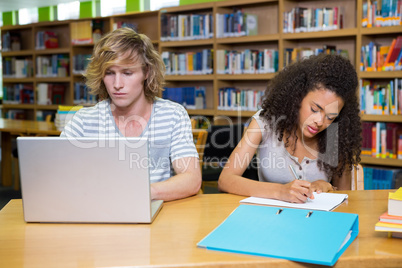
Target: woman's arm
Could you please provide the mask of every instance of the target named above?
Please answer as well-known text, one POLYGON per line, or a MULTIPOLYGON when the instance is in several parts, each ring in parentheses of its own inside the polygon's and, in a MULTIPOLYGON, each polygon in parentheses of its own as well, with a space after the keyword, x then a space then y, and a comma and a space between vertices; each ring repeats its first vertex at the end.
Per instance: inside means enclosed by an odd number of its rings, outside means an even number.
POLYGON ((311 197, 313 193, 309 191, 310 183, 302 180, 295 180, 287 184, 283 184, 255 181, 242 177, 242 175, 250 163, 256 151, 262 140, 262 133, 260 128, 255 119, 253 119, 243 137, 232 153, 219 178, 218 185, 220 190, 231 193, 240 195, 270 198, 300 203, 306 201, 307 197, 311 197))
POLYGON ((347 168, 346 167, 341 177, 340 178, 338 177, 333 179, 332 184, 334 186, 335 190, 351 190, 351 183, 352 175, 352 171, 347 168))

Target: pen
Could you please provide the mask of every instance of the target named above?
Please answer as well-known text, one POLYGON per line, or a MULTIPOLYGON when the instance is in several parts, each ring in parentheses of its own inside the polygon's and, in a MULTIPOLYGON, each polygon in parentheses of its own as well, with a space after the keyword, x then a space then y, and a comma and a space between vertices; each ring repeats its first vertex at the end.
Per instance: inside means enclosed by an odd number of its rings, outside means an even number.
POLYGON ((293 174, 295 179, 297 179, 295 180, 302 179, 298 177, 292 165, 290 164, 289 163, 289 167, 293 174))
MULTIPOLYGON (((301 177, 298 177, 292 165, 290 164, 289 163, 289 167, 294 176, 295 179, 297 180, 301 180, 301 177)), ((308 198, 306 199, 309 201, 312 199, 308 198)))

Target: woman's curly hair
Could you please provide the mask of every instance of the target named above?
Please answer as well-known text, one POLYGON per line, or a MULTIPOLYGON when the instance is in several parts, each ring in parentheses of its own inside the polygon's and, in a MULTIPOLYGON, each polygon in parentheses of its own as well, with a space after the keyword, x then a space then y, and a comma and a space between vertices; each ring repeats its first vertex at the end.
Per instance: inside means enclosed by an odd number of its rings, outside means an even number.
POLYGON ((361 142, 361 125, 357 92, 358 81, 356 72, 350 61, 339 55, 320 54, 302 60, 287 66, 272 79, 269 83, 263 99, 261 117, 278 136, 279 141, 284 140, 285 147, 290 146, 289 139, 292 133, 298 140, 296 132, 299 125, 299 113, 302 101, 309 92, 322 88, 332 91, 344 101, 344 106, 338 116, 328 128, 317 135, 318 141, 318 167, 325 172, 330 180, 341 177, 347 167, 350 171, 352 167, 360 162, 361 142))
POLYGON ((151 102, 159 95, 163 88, 165 66, 159 54, 155 49, 151 41, 146 35, 137 33, 130 28, 119 28, 105 35, 94 47, 93 53, 84 75, 86 79, 86 85, 91 89, 90 93, 94 95, 98 95, 101 100, 109 98, 107 90, 103 81, 104 76, 107 69, 114 65, 131 65, 140 64, 144 74, 148 75, 144 83, 144 90, 146 98, 151 102))

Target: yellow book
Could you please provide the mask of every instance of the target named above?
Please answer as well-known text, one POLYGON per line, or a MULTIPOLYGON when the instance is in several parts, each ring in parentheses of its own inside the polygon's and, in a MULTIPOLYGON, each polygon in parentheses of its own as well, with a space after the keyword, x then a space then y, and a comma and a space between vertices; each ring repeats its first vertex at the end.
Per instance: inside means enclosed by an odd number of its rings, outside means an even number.
POLYGON ((388 205, 388 213, 389 215, 398 216, 402 216, 402 187, 400 187, 396 192, 390 193, 389 192, 388 205))
POLYGON ((395 192, 389 193, 389 199, 392 199, 402 201, 402 187, 401 187, 395 192))
POLYGON ((84 107, 81 105, 73 106, 59 105, 58 107, 58 111, 77 111, 82 108, 84 107))
POLYGON ((375 227, 375 231, 395 232, 402 232, 402 224, 399 224, 387 223, 379 221, 379 222, 376 223, 375 227))
POLYGON ((93 42, 92 35, 92 22, 93 21, 89 20, 88 21, 84 21, 72 22, 71 25, 71 42, 74 44, 86 44, 91 43, 93 42))
POLYGON ((187 62, 187 69, 190 74, 192 74, 194 70, 193 69, 193 62, 194 52, 188 52, 187 54, 186 52, 187 62))

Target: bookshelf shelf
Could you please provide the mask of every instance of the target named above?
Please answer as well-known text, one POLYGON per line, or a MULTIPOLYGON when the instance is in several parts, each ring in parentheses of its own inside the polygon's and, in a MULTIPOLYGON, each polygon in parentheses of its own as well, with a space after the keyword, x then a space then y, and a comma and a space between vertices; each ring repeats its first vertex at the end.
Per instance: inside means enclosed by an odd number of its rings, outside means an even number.
POLYGON ((93 43, 90 43, 86 44, 71 44, 71 47, 74 48, 88 48, 92 49, 94 45, 93 43))
POLYGON ((249 36, 237 37, 217 38, 216 41, 217 44, 225 44, 242 43, 261 42, 273 41, 277 41, 281 38, 279 34, 268 34, 266 35, 249 36))
MULTIPOLYGON (((33 100, 33 104, 4 104, 2 107, 2 113, 3 117, 9 115, 13 118, 23 118, 33 120, 39 120, 38 115, 44 115, 55 113, 59 105, 37 105, 38 98, 37 87, 46 85, 56 94, 62 94, 53 96, 64 105, 74 105, 74 91, 76 83, 85 81, 81 74, 75 75, 73 73, 74 56, 80 54, 91 54, 94 46, 92 43, 86 44, 72 44, 73 35, 79 30, 88 34, 84 40, 92 39, 92 27, 95 21, 100 26, 103 34, 109 32, 113 27, 113 22, 126 20, 131 21, 135 20, 138 25, 138 31, 145 34, 150 37, 155 47, 159 46, 159 40, 160 36, 158 24, 159 11, 153 11, 151 12, 138 12, 106 17, 89 18, 76 20, 63 21, 41 22, 28 25, 7 26, 1 27, 2 40, 5 34, 9 34, 10 40, 18 40, 20 49, 15 51, 6 51, 2 53, 3 60, 7 57, 14 59, 26 60, 32 63, 33 77, 23 78, 18 78, 10 76, 3 77, 3 83, 7 88, 11 102, 16 95, 15 93, 22 87, 25 90, 31 90, 24 92, 24 97, 33 100), (43 76, 37 74, 49 74, 49 67, 44 73, 38 65, 43 64, 49 65, 54 64, 56 59, 53 55, 64 55, 57 58, 57 76, 43 76), (56 46, 55 43, 41 43, 42 37, 41 32, 51 32, 57 35, 57 48, 49 48, 56 46), (47 46, 47 49, 36 49, 36 46, 47 46), (81 28, 77 28, 78 22, 80 22, 81 28), (51 64, 47 63, 47 59, 51 64)), ((52 73, 56 75, 56 70, 52 68, 52 73)))
POLYGON ((361 28, 360 32, 361 32, 362 35, 372 35, 391 34, 401 34, 402 32, 402 26, 390 26, 386 27, 382 27, 366 28, 361 28))
POLYGON ((226 1, 216 2, 216 6, 219 7, 229 7, 236 6, 253 5, 263 4, 272 3, 278 3, 278 0, 249 0, 251 1, 243 0, 233 0, 231 1, 226 1))
POLYGON ((217 114, 232 117, 237 117, 239 118, 246 117, 248 118, 254 115, 257 111, 251 111, 233 110, 219 110, 218 109, 217 114))
POLYGON ((286 40, 303 39, 311 39, 322 38, 343 37, 355 37, 358 33, 358 32, 357 28, 354 28, 350 29, 342 29, 338 30, 322 31, 311 32, 295 33, 287 33, 282 35, 282 38, 286 40))
POLYGON ((33 25, 12 25, 14 26, 7 25, 9 26, 5 26, 1 27, 2 31, 10 31, 10 30, 14 31, 19 30, 31 30, 32 26, 33 25))
POLYGON ((36 105, 36 108, 39 110, 57 110, 58 106, 59 105, 36 105))
POLYGON ((165 77, 166 82, 167 81, 210 81, 214 80, 214 75, 169 75, 165 77))
POLYGON ((360 78, 372 78, 389 79, 398 78, 402 78, 402 72, 400 71, 381 71, 377 72, 360 72, 359 75, 360 78))
POLYGON ((399 167, 399 169, 402 165, 402 160, 398 159, 383 158, 365 157, 361 157, 361 164, 372 165, 379 165, 384 166, 399 167))
POLYGON ((191 109, 187 109, 188 114, 191 115, 199 115, 201 114, 207 116, 214 116, 215 114, 215 110, 213 109, 205 109, 201 110, 193 109, 195 110, 191 109))
POLYGON ((208 11, 212 10, 215 4, 216 3, 202 3, 198 4, 186 5, 174 7, 164 8, 160 9, 160 13, 173 13, 188 12, 192 12, 196 10, 197 12, 202 11, 208 11))
POLYGON ((38 77, 34 80, 36 80, 36 82, 46 82, 50 83, 55 82, 66 82, 66 83, 71 81, 70 77, 38 77))
POLYGON ((163 48, 176 47, 183 47, 200 46, 204 46, 213 45, 213 40, 211 39, 201 39, 197 40, 190 40, 176 41, 172 41, 160 42, 160 46, 163 48))
POLYGON ((33 83, 35 79, 31 77, 27 78, 7 78, 3 77, 3 83, 33 83))
POLYGON ((34 108, 34 104, 11 104, 3 103, 3 109, 29 109, 29 110, 34 108))
POLYGON ((362 114, 361 117, 362 121, 371 121, 375 122, 379 121, 384 122, 389 122, 402 123, 402 116, 400 115, 378 115, 362 114))
MULTIPOLYGON (((163 8, 158 11, 135 12, 107 17, 90 18, 77 20, 53 22, 43 22, 30 25, 5 26, 1 28, 2 35, 6 32, 19 32, 21 37, 21 51, 7 51, 2 53, 3 59, 7 57, 30 58, 34 63, 34 73, 36 73, 35 57, 58 54, 68 54, 70 62, 69 77, 36 77, 20 78, 2 77, 5 85, 27 84, 35 89, 39 83, 53 83, 66 85, 65 98, 65 105, 74 105, 74 84, 83 81, 82 74, 74 74, 72 65, 74 54, 91 54, 94 44, 84 44, 80 45, 72 44, 72 23, 96 20, 103 21, 104 33, 114 29, 119 22, 133 23, 138 25, 138 32, 146 34, 160 53, 167 52, 185 53, 190 52, 198 52, 203 49, 213 50, 213 65, 214 73, 206 75, 165 75, 166 84, 170 87, 181 87, 202 86, 206 88, 206 109, 187 111, 192 116, 207 116, 216 117, 223 116, 240 118, 243 122, 254 115, 255 111, 235 111, 218 109, 220 90, 226 88, 235 88, 241 90, 253 89, 259 93, 265 90, 267 82, 278 73, 228 75, 218 74, 217 51, 222 50, 235 51, 273 49, 278 51, 278 59, 279 71, 288 62, 284 52, 288 49, 304 48, 308 47, 312 49, 321 48, 325 45, 335 46, 339 49, 347 50, 350 60, 356 68, 360 79, 373 79, 385 81, 397 78, 402 80, 402 71, 366 72, 359 71, 360 65, 361 47, 372 41, 388 45, 392 39, 402 34, 402 26, 365 28, 361 26, 363 0, 344 0, 340 1, 312 0, 297 1, 293 0, 234 0, 230 1, 220 1, 163 8), (284 14, 296 7, 318 8, 329 7, 339 7, 344 9, 343 29, 335 30, 297 33, 284 33, 284 14), (161 19, 164 14, 173 15, 212 14, 214 34, 212 38, 206 39, 175 41, 163 41, 161 30, 163 25, 161 19), (258 31, 256 35, 236 37, 217 38, 216 14, 229 14, 241 9, 246 14, 252 14, 258 16, 258 31), (35 44, 36 32, 44 30, 56 31, 60 35, 59 49, 35 50, 35 44)), ((40 110, 47 111, 57 111, 57 105, 50 105, 4 104, 3 109, 3 116, 8 110, 22 109, 27 112, 29 119, 36 119, 35 113, 40 110)), ((365 114, 361 116, 363 121, 402 123, 402 115, 369 115, 365 114)), ((402 166, 402 161, 393 159, 381 159, 364 157, 362 163, 387 166, 402 166)), ((37 94, 33 96, 36 104, 37 94)))
POLYGON ((22 50, 18 51, 10 51, 2 52, 2 57, 10 57, 27 56, 32 56, 32 54, 34 54, 33 50, 22 50))
POLYGON ((35 50, 35 54, 38 55, 44 55, 61 54, 66 54, 70 53, 70 49, 68 48, 55 48, 53 49, 45 49, 41 50, 39 49, 35 50))
POLYGON ((273 78, 276 74, 277 73, 269 73, 265 74, 241 74, 229 75, 231 74, 223 75, 216 75, 216 78, 219 80, 269 80, 273 78))

